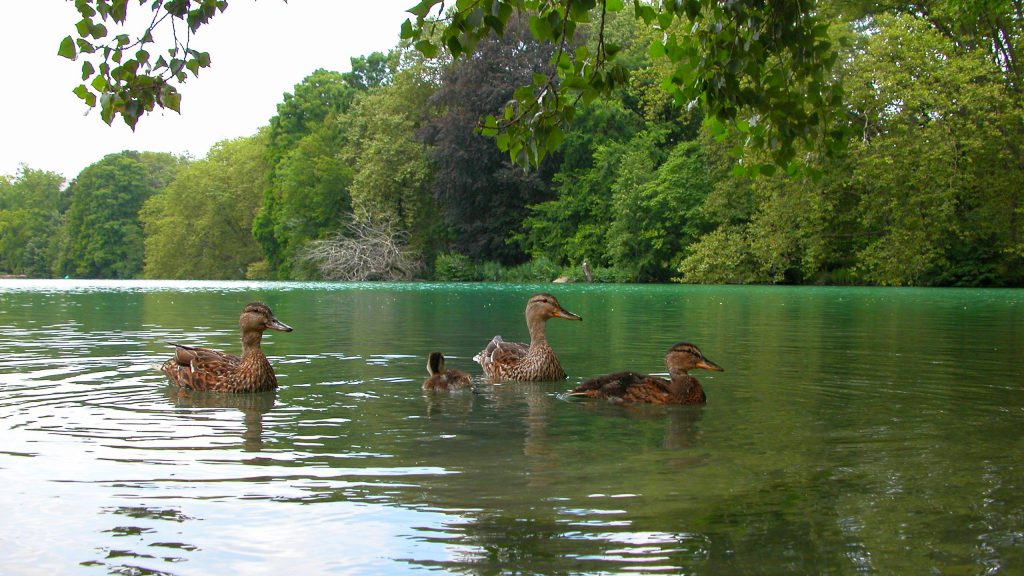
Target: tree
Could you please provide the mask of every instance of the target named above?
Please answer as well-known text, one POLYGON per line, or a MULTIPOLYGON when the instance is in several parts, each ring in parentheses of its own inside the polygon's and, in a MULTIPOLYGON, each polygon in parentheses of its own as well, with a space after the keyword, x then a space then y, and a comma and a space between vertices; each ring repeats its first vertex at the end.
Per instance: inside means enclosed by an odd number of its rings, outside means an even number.
POLYGON ((982 50, 963 51, 922 18, 911 16, 880 16, 875 21, 878 31, 867 39, 864 54, 851 69, 847 83, 862 136, 851 150, 856 166, 851 184, 860 193, 859 213, 869 239, 858 252, 859 270, 863 279, 880 284, 992 284, 998 279, 1022 278, 1022 260, 1013 251, 1021 236, 1020 208, 1024 199, 1019 184, 1023 167, 1016 142, 1024 132, 1024 119, 1019 101, 1005 81, 1002 72, 982 50))
POLYGON ((474 130, 481 115, 495 113, 510 98, 518 85, 529 79, 533 71, 550 60, 552 48, 533 41, 524 20, 511 22, 503 37, 486 38, 480 44, 477 57, 459 60, 442 72, 441 84, 429 102, 440 114, 423 129, 424 140, 432 146, 431 155, 435 167, 432 190, 452 234, 451 244, 454 249, 476 260, 497 260, 506 264, 517 263, 523 259, 522 251, 506 241, 526 215, 528 205, 549 199, 550 194, 547 182, 552 166, 544 166, 540 172, 526 172, 518 168, 474 130))
POLYGON ((421 64, 416 63, 394 75, 392 83, 362 94, 349 112, 336 120, 343 125, 344 144, 339 155, 355 169, 350 189, 354 218, 359 221, 390 222, 409 236, 408 241, 415 250, 427 253, 439 232, 438 227, 439 214, 430 190, 432 170, 427 148, 415 135, 428 120, 426 103, 435 88, 425 80, 421 64))
POLYGON ((0 177, 0 271, 34 277, 49 277, 52 270, 61 218, 68 205, 68 196, 64 187, 64 178, 59 174, 31 169, 23 165, 13 178, 0 177))
POLYGON ((144 248, 142 227, 139 218, 139 211, 146 200, 172 180, 180 163, 179 159, 169 154, 127 151, 107 156, 83 170, 69 186, 70 203, 61 233, 61 244, 55 265, 55 273, 59 276, 73 276, 91 278, 135 278, 142 272, 144 248))
POLYGON ((342 141, 338 123, 327 120, 347 111, 354 100, 357 91, 348 84, 341 73, 319 69, 295 86, 294 94, 286 94, 270 124, 268 135, 268 159, 270 172, 261 207, 253 223, 253 232, 273 273, 280 277, 289 277, 292 263, 305 242, 323 236, 342 222, 339 216, 350 212, 350 202, 347 189, 351 181, 351 169, 336 157, 342 141))
POLYGON ((268 170, 265 159, 266 133, 261 131, 257 136, 219 143, 212 148, 204 159, 192 162, 182 168, 168 185, 146 201, 140 215, 145 234, 145 263, 143 275, 148 278, 209 279, 244 279, 248 266, 262 259, 259 248, 251 234, 251 224, 262 199, 262 188, 268 170))
POLYGON ((522 226, 523 232, 515 237, 533 259, 547 258, 562 265, 577 265, 585 261, 598 266, 608 266, 612 262, 607 248, 610 244, 609 224, 612 220, 611 186, 619 171, 622 159, 631 146, 632 135, 641 127, 639 121, 618 103, 594 102, 579 118, 566 138, 561 169, 553 178, 556 191, 556 199, 531 205, 522 226))
POLYGON ((624 155, 621 168, 612 186, 612 220, 609 230, 609 253, 612 264, 621 270, 629 270, 635 279, 642 281, 667 281, 687 247, 698 239, 707 227, 701 208, 710 188, 706 173, 701 146, 696 142, 685 142, 678 145, 662 160, 657 152, 651 154, 661 143, 657 134, 642 134, 637 140, 650 146, 637 146, 624 155))
POLYGON ((380 52, 374 52, 369 55, 350 58, 351 67, 350 71, 342 74, 345 83, 356 90, 365 91, 369 89, 387 85, 391 83, 394 75, 394 69, 396 65, 397 53, 386 55, 380 52))

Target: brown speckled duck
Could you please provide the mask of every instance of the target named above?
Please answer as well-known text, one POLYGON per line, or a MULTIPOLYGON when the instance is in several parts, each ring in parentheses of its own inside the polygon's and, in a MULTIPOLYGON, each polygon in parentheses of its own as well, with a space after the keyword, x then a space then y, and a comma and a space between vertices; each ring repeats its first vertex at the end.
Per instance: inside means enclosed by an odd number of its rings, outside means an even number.
POLYGON ((439 352, 431 352, 428 357, 427 369, 430 377, 423 382, 423 389, 429 391, 442 391, 463 389, 471 387, 471 377, 468 373, 455 369, 445 369, 445 359, 443 353, 439 352))
POLYGON ((260 347, 263 332, 268 329, 290 332, 292 328, 277 320, 269 307, 261 302, 254 302, 245 306, 239 320, 242 336, 243 351, 240 357, 212 349, 175 344, 175 356, 163 364, 161 368, 171 381, 182 387, 197 391, 248 392, 271 390, 277 388, 277 380, 271 365, 260 347))
POLYGON ((678 343, 671 347, 665 357, 671 378, 667 380, 659 377, 631 372, 621 372, 604 375, 586 381, 569 392, 569 396, 604 398, 614 402, 631 403, 681 404, 704 404, 707 400, 705 394, 698 380, 688 374, 688 370, 699 368, 716 371, 724 371, 721 367, 706 358, 696 345, 686 343, 678 343))
POLYGON ((528 302, 525 313, 530 337, 529 345, 512 342, 506 342, 496 335, 483 351, 474 356, 491 382, 510 381, 551 381, 564 379, 566 375, 559 362, 557 357, 547 341, 545 333, 545 323, 550 318, 557 318, 582 321, 581 317, 564 309, 553 295, 545 293, 539 293, 532 296, 528 302))

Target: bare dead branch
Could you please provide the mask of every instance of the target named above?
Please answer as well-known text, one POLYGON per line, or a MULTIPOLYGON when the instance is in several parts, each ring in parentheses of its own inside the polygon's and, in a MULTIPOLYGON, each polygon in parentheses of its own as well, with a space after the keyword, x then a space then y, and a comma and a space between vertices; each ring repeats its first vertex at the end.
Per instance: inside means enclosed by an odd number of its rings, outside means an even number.
POLYGON ((407 248, 408 233, 397 228, 390 222, 351 221, 345 229, 326 239, 310 242, 299 256, 300 260, 313 264, 325 279, 342 281, 403 280, 411 279, 422 266, 419 255, 407 248))

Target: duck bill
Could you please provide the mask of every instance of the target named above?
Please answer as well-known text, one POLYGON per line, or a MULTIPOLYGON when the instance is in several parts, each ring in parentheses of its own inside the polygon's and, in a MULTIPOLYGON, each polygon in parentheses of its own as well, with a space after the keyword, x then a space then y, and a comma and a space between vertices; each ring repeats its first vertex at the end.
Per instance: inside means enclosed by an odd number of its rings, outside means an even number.
POLYGON ((695 366, 696 368, 700 368, 713 371, 724 371, 724 369, 718 365, 711 361, 704 358, 699 361, 695 366))
POLYGON ((582 321, 583 319, 579 316, 564 309, 560 309, 554 313, 554 316, 560 318, 568 320, 582 321))
POLYGON ((271 329, 286 332, 290 332, 294 330, 289 326, 281 322, 273 317, 267 327, 271 329))

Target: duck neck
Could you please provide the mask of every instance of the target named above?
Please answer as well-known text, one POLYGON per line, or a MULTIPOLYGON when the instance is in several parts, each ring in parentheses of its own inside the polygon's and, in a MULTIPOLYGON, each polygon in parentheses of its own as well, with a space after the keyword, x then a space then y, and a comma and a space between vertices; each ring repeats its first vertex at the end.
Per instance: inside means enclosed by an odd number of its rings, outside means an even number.
POLYGON ((530 336, 530 350, 549 346, 546 338, 545 323, 545 319, 538 317, 527 317, 527 323, 530 336))
POLYGON ((262 336, 262 332, 257 330, 253 331, 247 331, 242 334, 243 353, 242 354, 243 358, 255 355, 262 356, 261 344, 262 336))
POLYGON ((695 385, 699 385, 695 377, 690 376, 686 370, 670 370, 670 375, 672 384, 677 393, 684 395, 692 391, 695 385))
POLYGON ((702 387, 697 379, 684 372, 670 372, 672 376, 671 387, 675 403, 691 405, 702 404, 707 400, 702 387))

